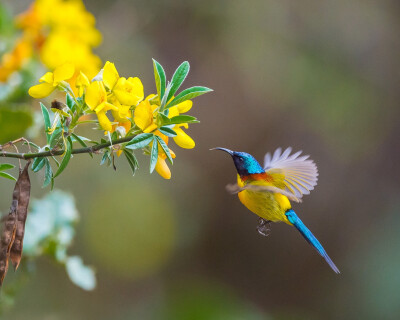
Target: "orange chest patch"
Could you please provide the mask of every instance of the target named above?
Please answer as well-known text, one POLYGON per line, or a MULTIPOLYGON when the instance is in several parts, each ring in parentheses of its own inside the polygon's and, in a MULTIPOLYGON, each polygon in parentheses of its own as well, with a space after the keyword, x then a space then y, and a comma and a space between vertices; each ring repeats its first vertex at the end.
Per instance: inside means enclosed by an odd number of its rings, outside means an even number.
POLYGON ((243 182, 251 180, 256 180, 260 181, 261 180, 269 182, 272 182, 273 180, 272 176, 266 173, 260 173, 256 174, 252 174, 243 176, 240 177, 243 182))

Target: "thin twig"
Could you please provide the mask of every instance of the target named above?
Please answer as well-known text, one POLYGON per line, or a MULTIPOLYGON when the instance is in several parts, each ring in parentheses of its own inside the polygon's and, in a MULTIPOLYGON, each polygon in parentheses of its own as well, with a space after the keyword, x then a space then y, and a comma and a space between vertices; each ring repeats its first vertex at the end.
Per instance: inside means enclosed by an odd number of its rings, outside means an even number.
MULTIPOLYGON (((0 147, 0 157, 5 157, 21 159, 31 159, 39 157, 47 157, 60 155, 64 154, 65 150, 64 149, 60 150, 53 150, 41 152, 33 153, 15 153, 3 151, 0 147)), ((104 143, 91 146, 77 149, 73 149, 71 153, 74 154, 91 153, 95 153, 99 150, 118 144, 127 142, 133 139, 135 136, 126 137, 114 140, 104 143)))

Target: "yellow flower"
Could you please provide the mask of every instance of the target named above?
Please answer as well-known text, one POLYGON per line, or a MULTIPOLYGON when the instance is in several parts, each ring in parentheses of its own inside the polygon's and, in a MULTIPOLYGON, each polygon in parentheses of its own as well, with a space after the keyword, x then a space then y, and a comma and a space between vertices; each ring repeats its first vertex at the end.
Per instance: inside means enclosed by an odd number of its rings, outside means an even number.
MULTIPOLYGON (((174 137, 173 138, 175 143, 182 148, 189 149, 191 149, 195 147, 195 143, 193 139, 188 135, 186 134, 182 128, 188 129, 188 124, 186 123, 182 123, 184 124, 179 124, 174 126, 173 130, 178 134, 174 137)), ((171 118, 175 116, 177 116, 182 113, 188 112, 192 107, 193 104, 191 100, 187 100, 175 106, 174 106, 169 109, 169 118, 171 118)))
POLYGON ((121 104, 126 105, 133 106, 131 105, 136 105, 143 100, 144 96, 144 92, 142 83, 140 79, 136 77, 130 77, 127 79, 121 76, 118 80, 113 90, 114 94, 121 104))
MULTIPOLYGON (((52 70, 67 62, 73 63, 77 71, 82 71, 91 78, 96 74, 101 64, 100 58, 93 53, 92 49, 100 44, 102 35, 95 27, 95 19, 93 15, 86 10, 82 0, 65 1, 63 0, 35 0, 25 12, 16 17, 16 26, 22 30, 21 39, 28 42, 29 46, 37 51, 37 55, 46 67, 52 70)), ((20 69, 22 64, 15 65, 13 69, 2 70, 2 66, 0 64, 0 81, 5 81, 12 72, 20 69)), ((73 88, 75 77, 71 77, 70 84, 73 88)))
MULTIPOLYGON (((151 132, 157 129, 157 125, 154 118, 154 110, 158 107, 155 105, 151 105, 150 101, 155 95, 150 95, 136 107, 134 114, 134 122, 142 131, 146 133, 151 132)), ((188 123, 183 123, 181 124, 176 124, 173 128, 177 135, 173 138, 175 143, 179 146, 186 149, 191 149, 195 147, 195 142, 182 128, 188 129, 188 123)), ((193 102, 188 100, 170 108, 169 111, 168 117, 172 118, 188 111, 192 108, 193 102)))
POLYGON ((53 73, 52 72, 48 72, 39 79, 40 84, 33 86, 29 89, 29 94, 34 98, 43 98, 49 95, 59 86, 61 82, 70 79, 74 74, 75 68, 72 63, 65 63, 55 69, 53 73))
POLYGON ((90 83, 86 75, 81 71, 80 72, 76 80, 75 85, 78 89, 78 95, 81 96, 82 96, 85 89, 87 87, 91 84, 90 83))
POLYGON ((115 67, 114 63, 107 61, 104 66, 103 69, 103 74, 102 78, 105 85, 110 91, 113 89, 119 78, 119 76, 118 72, 115 67))
MULTIPOLYGON (((159 175, 165 179, 170 179, 171 177, 171 172, 167 164, 166 159, 167 157, 163 150, 159 150, 159 153, 155 169, 159 175)), ((174 152, 170 149, 169 149, 172 158, 176 158, 176 156, 174 152)), ((168 138, 164 136, 166 139, 163 138, 163 139, 167 144, 168 140, 168 138)), ((160 136, 162 135, 157 134, 160 136)))
POLYGON ((113 110, 117 111, 119 109, 107 101, 107 94, 103 82, 97 81, 93 81, 87 88, 85 97, 85 101, 89 108, 96 113, 100 126, 106 131, 112 131, 112 125, 106 114, 107 110, 113 110))
POLYGON ((121 105, 125 105, 129 106, 136 105, 143 100, 144 96, 144 92, 142 83, 140 79, 136 77, 134 78, 130 77, 127 79, 124 77, 119 77, 118 71, 116 69, 114 64, 108 61, 107 61, 103 69, 103 81, 105 85, 111 92, 115 97, 121 105))
POLYGON ((191 149, 195 147, 195 143, 193 139, 182 130, 182 126, 183 127, 188 130, 188 125, 186 122, 185 124, 181 124, 177 125, 173 128, 177 135, 173 138, 175 143, 182 148, 189 149, 191 149))
POLYGON ((154 117, 153 113, 155 108, 151 104, 147 96, 146 100, 142 101, 136 108, 134 114, 134 121, 137 126, 144 132, 146 133, 151 132, 156 129, 157 129, 157 125, 155 124, 154 117))

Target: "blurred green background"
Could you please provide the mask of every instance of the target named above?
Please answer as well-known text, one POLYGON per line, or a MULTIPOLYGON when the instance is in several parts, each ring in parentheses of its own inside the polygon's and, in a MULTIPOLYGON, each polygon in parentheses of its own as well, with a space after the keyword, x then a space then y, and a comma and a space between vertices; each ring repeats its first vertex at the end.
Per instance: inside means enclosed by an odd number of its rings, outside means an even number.
MULTIPOLYGON (((236 319, 400 319, 400 189, 399 100, 400 6, 398 1, 388 0, 371 2, 358 0, 318 1, 261 0, 239 1, 217 0, 190 1, 120 0, 87 0, 84 5, 97 17, 97 26, 104 36, 103 43, 96 51, 104 61, 113 61, 122 75, 137 75, 143 80, 146 95, 154 92, 151 57, 156 58, 165 68, 169 77, 182 60, 189 60, 192 67, 186 86, 198 84, 213 88, 215 92, 195 100, 192 114, 201 119, 201 124, 190 126, 190 134, 196 141, 196 148, 189 151, 172 147, 177 155, 170 182, 148 172, 148 158, 140 158, 141 169, 133 179, 127 164, 120 158, 117 172, 99 166, 100 157, 94 161, 87 155, 75 156, 68 169, 56 182, 56 187, 74 195, 81 218, 71 253, 79 255, 97 270, 98 286, 93 292, 86 292, 71 284, 62 268, 45 258, 40 260, 34 276, 18 294, 15 307, 5 314, 5 319, 175 319, 236 319), (320 174, 318 186, 295 210, 321 242, 342 273, 337 276, 295 230, 282 224, 273 224, 270 237, 263 238, 256 232, 257 218, 225 191, 225 185, 236 180, 232 162, 226 155, 208 150, 217 146, 249 152, 261 161, 265 153, 281 146, 302 150, 317 162, 320 174)), ((7 211, 11 197, 12 182, 2 179, 0 183, 0 211, 7 211)), ((42 175, 32 175, 33 195, 41 198, 48 190, 41 189, 42 175)), ((15 13, 25 10, 30 1, 5 0, 15 13)), ((32 108, 38 108, 38 101, 33 101, 32 108)))

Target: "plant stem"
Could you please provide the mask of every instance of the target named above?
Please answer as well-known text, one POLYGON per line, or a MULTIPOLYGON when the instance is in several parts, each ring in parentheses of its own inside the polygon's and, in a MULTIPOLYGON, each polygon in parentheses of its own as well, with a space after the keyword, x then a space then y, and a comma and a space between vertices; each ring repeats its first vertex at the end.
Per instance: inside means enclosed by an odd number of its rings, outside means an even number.
MULTIPOLYGON (((33 153, 17 153, 2 151, 0 151, 0 157, 5 157, 23 159, 28 160, 26 159, 31 159, 39 157, 48 157, 53 156, 60 155, 64 154, 65 150, 52 150, 48 151, 33 153)), ((92 147, 86 147, 77 149, 73 149, 71 153, 74 154, 90 153, 94 153, 99 150, 115 145, 127 142, 133 139, 135 136, 129 136, 104 143, 91 146, 92 147)))

